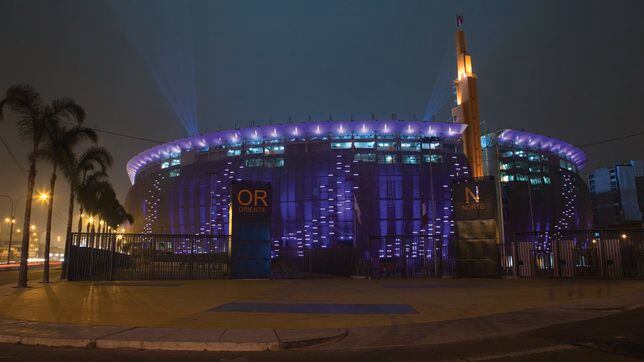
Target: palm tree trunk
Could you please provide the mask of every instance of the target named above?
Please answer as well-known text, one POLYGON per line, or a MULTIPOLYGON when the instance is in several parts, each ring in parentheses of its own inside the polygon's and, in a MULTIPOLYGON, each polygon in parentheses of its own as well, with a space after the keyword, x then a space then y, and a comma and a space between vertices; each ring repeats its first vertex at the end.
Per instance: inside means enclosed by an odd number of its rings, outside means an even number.
POLYGON ((22 288, 26 288, 28 285, 27 272, 28 274, 28 260, 30 229, 30 223, 32 200, 36 174, 36 160, 34 155, 30 159, 30 165, 28 179, 28 188, 25 203, 25 212, 23 228, 23 232, 21 246, 21 255, 19 275, 18 283, 17 287, 22 288))
POLYGON ((71 234, 73 218, 74 204, 74 189, 72 185, 70 185, 70 190, 69 203, 67 224, 66 231, 66 235, 64 252, 64 256, 62 265, 62 269, 60 279, 67 279, 67 265, 69 256, 69 252, 71 244, 71 234))
POLYGON ((81 233, 82 231, 82 222, 83 208, 82 204, 80 205, 79 214, 78 229, 78 233, 81 233))
POLYGON ((56 179, 57 164, 54 162, 50 183, 50 195, 48 208, 47 215, 47 220, 45 242, 45 251, 43 273, 43 283, 49 283, 49 267, 50 255, 51 233, 51 229, 52 217, 54 201, 54 195, 56 179))

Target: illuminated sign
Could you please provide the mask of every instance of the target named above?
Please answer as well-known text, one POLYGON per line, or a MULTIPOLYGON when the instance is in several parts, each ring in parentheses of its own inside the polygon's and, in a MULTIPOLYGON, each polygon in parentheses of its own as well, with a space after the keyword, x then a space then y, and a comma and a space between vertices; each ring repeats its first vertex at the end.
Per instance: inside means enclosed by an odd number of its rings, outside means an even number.
POLYGON ((231 260, 231 278, 270 278, 271 218, 272 196, 271 185, 263 182, 245 181, 238 181, 231 184, 230 230, 231 234, 230 254, 231 260))

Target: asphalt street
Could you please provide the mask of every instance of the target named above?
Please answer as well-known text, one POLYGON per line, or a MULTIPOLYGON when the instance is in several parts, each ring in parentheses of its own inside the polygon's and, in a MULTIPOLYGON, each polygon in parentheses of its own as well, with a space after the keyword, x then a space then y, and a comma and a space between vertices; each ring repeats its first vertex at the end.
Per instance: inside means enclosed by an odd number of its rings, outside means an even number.
POLYGON ((644 359, 644 309, 636 309, 595 319, 553 326, 529 332, 501 338, 438 345, 398 348, 380 348, 361 350, 341 350, 321 349, 322 346, 275 352, 234 353, 208 352, 179 352, 58 348, 36 347, 20 345, 0 345, 0 361, 115 361, 164 361, 168 360, 185 361, 333 361, 506 361, 514 360, 529 361, 634 361, 644 359))

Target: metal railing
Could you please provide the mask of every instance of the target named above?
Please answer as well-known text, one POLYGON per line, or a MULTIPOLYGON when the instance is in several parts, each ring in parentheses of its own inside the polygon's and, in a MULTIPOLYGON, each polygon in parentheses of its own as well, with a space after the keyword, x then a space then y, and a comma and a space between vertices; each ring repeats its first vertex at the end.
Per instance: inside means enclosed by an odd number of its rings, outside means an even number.
MULTIPOLYGON (((230 262, 228 254, 230 236, 219 236, 73 233, 69 254, 68 280, 118 280, 228 278, 230 274, 230 262)), ((584 230, 580 231, 517 233, 514 240, 498 246, 499 276, 509 276, 535 278, 644 278, 644 230, 584 230)), ((272 259, 271 278, 314 278, 328 276, 342 277, 361 276, 373 278, 394 278, 441 277, 457 275, 455 263, 455 250, 430 236, 410 235, 372 236, 366 245, 361 247, 344 246, 308 249, 283 248, 276 251, 272 259)))
POLYGON ((505 273, 523 277, 570 278, 597 278, 610 279, 633 278, 644 278, 644 230, 582 230, 578 231, 534 232, 516 234, 515 243, 509 243, 502 258, 505 273))
POLYGON ((225 236, 133 234, 73 233, 69 253, 68 280, 126 280, 173 279, 228 278, 230 270, 228 253, 229 237, 225 236))
POLYGON ((451 249, 446 245, 442 245, 442 240, 431 236, 415 235, 406 236, 402 235, 372 236, 367 246, 363 252, 360 259, 366 266, 366 275, 373 278, 404 277, 408 278, 419 277, 438 277, 454 275, 454 259, 449 257, 451 249))

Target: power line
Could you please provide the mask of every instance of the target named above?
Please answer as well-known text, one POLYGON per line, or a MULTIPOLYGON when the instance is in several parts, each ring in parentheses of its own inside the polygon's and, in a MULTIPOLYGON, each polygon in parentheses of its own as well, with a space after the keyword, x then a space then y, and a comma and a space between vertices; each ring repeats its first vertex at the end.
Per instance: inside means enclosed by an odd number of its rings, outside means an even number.
MULTIPOLYGON (((162 141, 144 137, 130 135, 112 131, 90 126, 84 126, 98 132, 107 134, 120 137, 132 139, 140 141, 151 142, 151 143, 162 144, 167 143, 167 141, 162 141)), ((77 125, 76 123, 68 121, 63 122, 70 125, 77 125)))
POLYGON ((15 156, 11 150, 8 145, 2 137, 0 137, 0 140, 9 154, 12 159, 25 178, 27 178, 27 175, 25 171, 22 167, 22 166, 15 156))
POLYGON ((602 140, 584 144, 576 145, 577 147, 584 148, 590 147, 598 145, 630 138, 639 136, 644 135, 644 131, 640 131, 640 132, 635 133, 617 137, 602 140))

